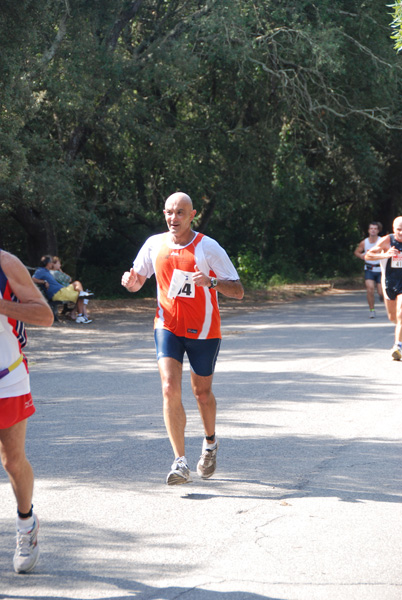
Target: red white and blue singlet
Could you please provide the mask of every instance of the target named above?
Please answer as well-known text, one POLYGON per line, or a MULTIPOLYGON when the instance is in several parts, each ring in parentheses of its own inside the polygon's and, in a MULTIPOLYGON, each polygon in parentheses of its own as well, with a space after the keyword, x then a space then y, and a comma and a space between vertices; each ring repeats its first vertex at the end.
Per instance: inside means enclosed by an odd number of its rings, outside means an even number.
MULTIPOLYGON (((22 322, 5 316, 0 314, 0 371, 7 369, 19 358, 27 341, 25 328, 22 322)), ((0 398, 6 398, 24 395, 30 393, 30 384, 26 359, 24 358, 20 365, 0 379, 0 398)), ((12 290, 5 274, 0 265, 0 289, 1 297, 12 302, 19 302, 12 290)))

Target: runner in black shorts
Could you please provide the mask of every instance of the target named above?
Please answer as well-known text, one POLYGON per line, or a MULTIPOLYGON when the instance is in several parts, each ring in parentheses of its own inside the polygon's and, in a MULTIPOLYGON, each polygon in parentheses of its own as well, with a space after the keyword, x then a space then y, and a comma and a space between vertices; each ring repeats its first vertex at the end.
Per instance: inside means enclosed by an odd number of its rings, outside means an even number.
POLYGON ((393 233, 382 238, 377 245, 368 251, 366 255, 366 259, 371 260, 378 260, 387 259, 386 265, 383 271, 383 276, 382 280, 384 291, 384 298, 389 320, 396 324, 394 345, 392 349, 392 358, 399 361, 402 357, 402 216, 398 216, 393 223, 393 233))

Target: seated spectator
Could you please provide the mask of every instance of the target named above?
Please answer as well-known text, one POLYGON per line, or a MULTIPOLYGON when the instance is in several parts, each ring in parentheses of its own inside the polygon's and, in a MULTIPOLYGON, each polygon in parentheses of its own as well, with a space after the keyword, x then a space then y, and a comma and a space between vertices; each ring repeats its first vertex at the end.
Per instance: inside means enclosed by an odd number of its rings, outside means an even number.
MULTIPOLYGON (((53 276, 59 283, 65 287, 72 284, 76 291, 83 292, 83 287, 81 282, 77 280, 72 282, 72 278, 62 270, 61 265, 61 259, 57 256, 52 256, 52 267, 50 272, 53 276)), ((83 316, 89 321, 88 308, 88 297, 84 297, 83 306, 83 316)), ((74 309, 71 313, 71 318, 76 319, 76 314, 74 309)), ((88 292, 88 296, 92 296, 92 292, 88 292)))
MULTIPOLYGON (((64 286, 68 286, 72 282, 72 278, 62 270, 61 265, 61 259, 57 256, 53 256, 52 261, 52 268, 50 272, 59 283, 64 286)), ((77 281, 73 283, 79 284, 83 290, 81 283, 77 281)))
POLYGON ((53 265, 53 259, 51 255, 46 255, 41 258, 41 266, 35 272, 32 277, 34 283, 44 286, 46 298, 51 301, 72 302, 76 305, 73 312, 77 323, 89 323, 91 322, 86 313, 88 304, 84 304, 84 300, 93 294, 88 292, 84 292, 82 285, 79 281, 74 282, 67 285, 63 285, 57 281, 51 272, 53 265))

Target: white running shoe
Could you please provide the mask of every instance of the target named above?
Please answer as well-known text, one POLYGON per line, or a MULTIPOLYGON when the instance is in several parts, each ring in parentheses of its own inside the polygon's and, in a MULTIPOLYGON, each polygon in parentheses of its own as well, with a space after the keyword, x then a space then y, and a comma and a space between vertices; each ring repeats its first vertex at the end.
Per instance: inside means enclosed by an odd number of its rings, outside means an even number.
POLYGON ((207 479, 213 475, 216 469, 217 463, 217 451, 220 443, 216 440, 214 447, 211 449, 206 448, 207 443, 204 437, 202 451, 199 461, 197 465, 197 474, 204 479, 207 479))
POLYGON ((87 324, 92 322, 92 319, 90 319, 87 317, 83 315, 80 315, 75 319, 76 323, 82 323, 87 324))
POLYGON ((167 477, 166 482, 169 485, 177 485, 192 482, 190 471, 188 466, 180 456, 179 458, 175 460, 167 477))
POLYGON ((375 309, 370 309, 369 314, 369 318, 374 318, 376 317, 376 313, 375 309))
POLYGON ((38 561, 40 552, 37 539, 39 527, 39 522, 37 516, 33 513, 34 523, 31 529, 25 530, 17 530, 17 545, 13 561, 15 573, 28 573, 33 570, 38 561))

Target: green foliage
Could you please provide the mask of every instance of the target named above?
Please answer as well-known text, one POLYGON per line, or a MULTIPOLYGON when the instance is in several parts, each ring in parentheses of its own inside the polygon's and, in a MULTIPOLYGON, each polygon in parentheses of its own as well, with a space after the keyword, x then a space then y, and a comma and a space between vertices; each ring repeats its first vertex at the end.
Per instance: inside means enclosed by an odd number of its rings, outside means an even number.
MULTIPOLYGON (((219 241, 237 261, 241 276, 250 286, 347 272, 355 266, 351 251, 365 233, 369 219, 383 220, 386 228, 402 210, 400 136, 402 121, 400 60, 389 43, 389 18, 382 4, 326 0, 313 4, 305 0, 224 0, 163 2, 114 0, 70 0, 56 3, 45 0, 3 1, 0 28, 0 241, 33 265, 44 251, 58 253, 87 286, 111 295, 120 294, 120 275, 129 265, 146 237, 164 229, 163 200, 179 188, 192 195, 197 212, 196 226, 219 241)), ((394 4, 396 19, 400 17, 400 4, 394 4)))
POLYGON ((390 38, 396 41, 394 47, 399 53, 402 49, 402 0, 393 4, 389 5, 393 10, 393 20, 391 26, 394 30, 393 36, 392 34, 390 38))
POLYGON ((245 249, 239 253, 237 257, 237 270, 242 281, 245 286, 252 289, 262 287, 267 283, 268 276, 267 267, 263 263, 258 255, 255 254, 250 250, 245 249))

